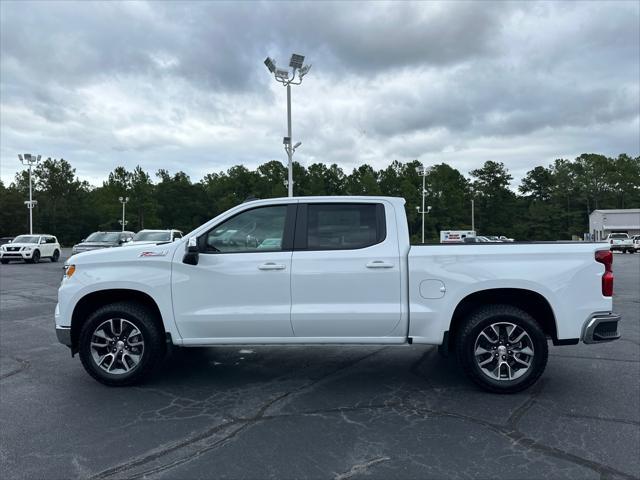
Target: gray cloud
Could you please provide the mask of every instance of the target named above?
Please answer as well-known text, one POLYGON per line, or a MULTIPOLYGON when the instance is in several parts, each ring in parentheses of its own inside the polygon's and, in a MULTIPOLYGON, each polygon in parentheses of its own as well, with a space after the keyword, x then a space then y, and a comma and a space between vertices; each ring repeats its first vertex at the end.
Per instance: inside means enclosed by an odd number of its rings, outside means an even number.
POLYGON ((612 155, 623 152, 638 156, 640 107, 640 8, 637 2, 561 2, 557 3, 461 2, 374 3, 318 2, 225 3, 221 2, 4 2, 0 3, 0 123, 0 162, 2 179, 9 182, 18 166, 16 154, 27 150, 70 160, 81 175, 97 183, 117 164, 186 170, 194 178, 241 162, 249 166, 284 157, 280 141, 285 129, 284 90, 270 79, 261 61, 269 54, 285 64, 292 49, 306 54, 314 67, 302 86, 294 88, 294 135, 305 143, 295 157, 302 162, 337 162, 347 169, 366 161, 379 168, 394 159, 446 160, 465 172, 490 158, 505 161, 517 178, 535 165, 590 150, 612 155))

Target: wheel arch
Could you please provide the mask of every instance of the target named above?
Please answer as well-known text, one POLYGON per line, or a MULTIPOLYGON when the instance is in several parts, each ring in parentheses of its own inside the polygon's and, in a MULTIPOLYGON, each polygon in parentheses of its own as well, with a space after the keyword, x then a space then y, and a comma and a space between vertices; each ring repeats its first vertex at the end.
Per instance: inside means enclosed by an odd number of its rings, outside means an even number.
POLYGON ((454 348, 456 336, 465 319, 473 311, 485 305, 496 304, 505 304, 520 308, 531 315, 538 323, 546 335, 551 338, 554 344, 560 343, 557 336, 557 320, 554 312, 548 300, 541 294, 532 290, 520 288, 492 288, 474 292, 463 298, 457 305, 451 319, 449 330, 446 334, 449 350, 454 348))
POLYGON ((76 304, 73 311, 71 319, 71 340, 72 344, 71 348, 73 354, 77 353, 79 336, 83 323, 90 314, 97 309, 105 305, 117 302, 132 302, 143 305, 153 313, 153 318, 165 336, 166 331, 160 309, 154 299, 146 293, 139 290, 117 288, 119 289, 105 289, 92 292, 82 297, 76 304))

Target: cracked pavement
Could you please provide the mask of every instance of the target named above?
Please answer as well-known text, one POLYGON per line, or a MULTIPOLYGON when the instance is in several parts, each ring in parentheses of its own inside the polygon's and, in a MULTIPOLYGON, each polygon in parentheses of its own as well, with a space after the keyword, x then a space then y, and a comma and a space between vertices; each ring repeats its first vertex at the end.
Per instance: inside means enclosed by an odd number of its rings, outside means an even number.
POLYGON ((62 263, 0 265, 0 459, 3 478, 173 479, 222 478, 234 479, 293 478, 344 479, 433 478, 521 478, 640 479, 640 255, 619 255, 613 259, 616 277, 614 310, 623 315, 621 340, 609 344, 551 347, 548 366, 540 381, 526 392, 506 397, 482 392, 466 379, 452 359, 441 359, 433 346, 371 347, 223 347, 173 350, 157 374, 138 388, 109 388, 97 383, 84 372, 78 358, 71 359, 68 349, 56 342, 53 316, 62 263))

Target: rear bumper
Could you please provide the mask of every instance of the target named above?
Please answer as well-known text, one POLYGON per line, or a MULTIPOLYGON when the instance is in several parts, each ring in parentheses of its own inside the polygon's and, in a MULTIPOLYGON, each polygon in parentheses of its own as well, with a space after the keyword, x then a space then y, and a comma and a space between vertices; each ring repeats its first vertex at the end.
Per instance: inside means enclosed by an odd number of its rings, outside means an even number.
POLYGON ((622 319, 621 315, 610 312, 598 312, 590 316, 584 324, 582 332, 582 341, 586 344, 602 343, 612 341, 620 338, 620 334, 618 328, 618 322, 622 319))

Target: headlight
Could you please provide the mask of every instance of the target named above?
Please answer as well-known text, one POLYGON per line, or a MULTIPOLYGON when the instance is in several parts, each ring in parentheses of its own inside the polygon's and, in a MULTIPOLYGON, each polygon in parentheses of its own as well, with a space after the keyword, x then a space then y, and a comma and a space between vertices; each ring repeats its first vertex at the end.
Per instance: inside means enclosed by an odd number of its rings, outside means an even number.
POLYGON ((24 252, 25 251, 29 251, 33 249, 33 247, 25 246, 27 247, 23 247, 24 252))

